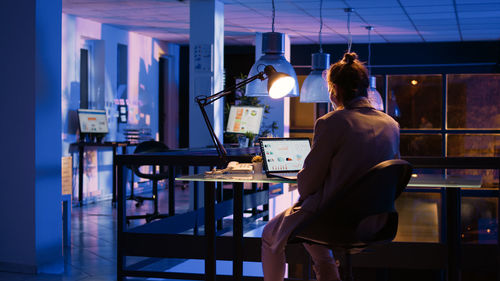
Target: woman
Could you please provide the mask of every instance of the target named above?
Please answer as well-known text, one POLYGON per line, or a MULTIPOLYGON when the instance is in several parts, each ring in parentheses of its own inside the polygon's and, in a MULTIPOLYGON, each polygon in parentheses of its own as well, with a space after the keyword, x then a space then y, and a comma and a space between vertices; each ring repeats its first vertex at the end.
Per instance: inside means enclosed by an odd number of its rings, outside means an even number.
MULTIPOLYGON (((295 227, 305 220, 314 215, 317 210, 323 206, 349 181, 379 163, 390 159, 399 158, 399 128, 398 123, 385 113, 375 110, 370 104, 367 98, 367 90, 369 83, 367 70, 354 53, 346 53, 343 59, 330 66, 327 75, 331 103, 338 108, 317 119, 315 124, 312 148, 305 160, 303 168, 299 173, 297 182, 300 198, 294 206, 270 220, 264 229, 262 236, 262 262, 265 281, 276 281, 283 280, 285 268, 285 258, 284 251, 287 239, 295 227)), ((337 267, 333 255, 328 248, 318 245, 304 244, 314 263, 313 267, 318 281, 335 281, 340 279, 337 267)))

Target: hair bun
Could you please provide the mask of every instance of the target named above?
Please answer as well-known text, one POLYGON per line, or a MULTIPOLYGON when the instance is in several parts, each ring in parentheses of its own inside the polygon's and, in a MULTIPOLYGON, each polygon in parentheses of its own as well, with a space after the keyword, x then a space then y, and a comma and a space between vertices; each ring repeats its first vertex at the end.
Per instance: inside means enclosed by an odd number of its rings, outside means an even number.
POLYGON ((349 53, 345 53, 344 56, 343 60, 344 60, 346 64, 352 64, 357 58, 357 54, 353 52, 349 53))

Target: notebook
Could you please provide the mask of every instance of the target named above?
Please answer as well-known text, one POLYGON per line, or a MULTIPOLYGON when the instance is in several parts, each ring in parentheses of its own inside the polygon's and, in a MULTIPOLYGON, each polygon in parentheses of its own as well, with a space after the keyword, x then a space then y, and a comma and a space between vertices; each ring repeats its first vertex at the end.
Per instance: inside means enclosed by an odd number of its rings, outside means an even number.
POLYGON ((278 177, 293 180, 297 180, 297 174, 303 166, 304 161, 310 150, 310 140, 307 138, 260 138, 259 141, 263 158, 263 164, 265 172, 268 177, 278 177))

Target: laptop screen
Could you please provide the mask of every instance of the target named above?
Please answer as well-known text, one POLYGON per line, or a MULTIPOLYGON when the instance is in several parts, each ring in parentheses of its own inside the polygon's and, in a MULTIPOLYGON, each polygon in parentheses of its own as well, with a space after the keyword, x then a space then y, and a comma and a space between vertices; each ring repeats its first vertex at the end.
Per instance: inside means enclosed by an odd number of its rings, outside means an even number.
POLYGON ((304 161, 310 150, 310 142, 308 138, 262 138, 259 139, 264 162, 264 167, 267 172, 284 172, 299 171, 303 166, 304 161))
POLYGON ((108 125, 106 112, 107 111, 103 110, 81 109, 77 109, 80 127, 80 133, 97 133, 104 134, 108 133, 108 125))

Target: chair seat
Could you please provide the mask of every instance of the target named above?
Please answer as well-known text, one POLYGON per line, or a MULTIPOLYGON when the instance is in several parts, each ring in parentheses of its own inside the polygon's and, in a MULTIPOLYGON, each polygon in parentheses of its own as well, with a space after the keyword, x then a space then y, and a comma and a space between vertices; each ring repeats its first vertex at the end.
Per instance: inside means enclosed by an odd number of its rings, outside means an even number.
POLYGON ((398 216, 397 212, 386 212, 388 213, 375 214, 367 217, 355 224, 344 223, 337 225, 333 223, 325 227, 324 221, 319 218, 308 226, 303 228, 300 232, 294 235, 289 239, 288 243, 307 242, 324 245, 330 248, 363 248, 372 243, 379 243, 393 240, 397 232, 398 216))

